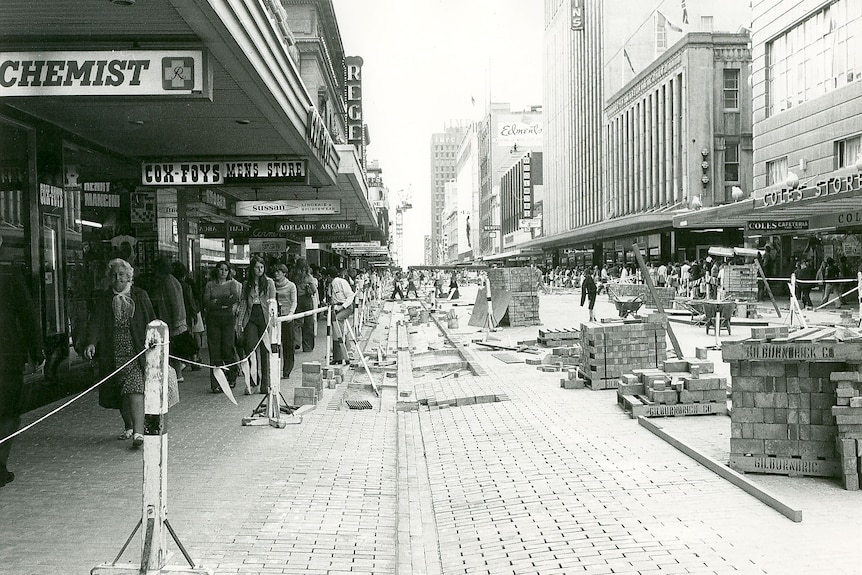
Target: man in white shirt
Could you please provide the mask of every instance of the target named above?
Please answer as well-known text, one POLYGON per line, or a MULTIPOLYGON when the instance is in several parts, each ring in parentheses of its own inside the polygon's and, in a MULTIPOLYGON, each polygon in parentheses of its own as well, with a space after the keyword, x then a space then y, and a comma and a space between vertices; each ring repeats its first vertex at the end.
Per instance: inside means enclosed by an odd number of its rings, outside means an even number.
POLYGON ((348 273, 348 269, 341 269, 331 283, 331 290, 330 303, 333 307, 335 314, 335 321, 333 325, 333 364, 339 364, 345 361, 347 355, 347 351, 344 342, 343 329, 342 322, 352 316, 354 309, 353 302, 355 294, 347 279, 348 273))

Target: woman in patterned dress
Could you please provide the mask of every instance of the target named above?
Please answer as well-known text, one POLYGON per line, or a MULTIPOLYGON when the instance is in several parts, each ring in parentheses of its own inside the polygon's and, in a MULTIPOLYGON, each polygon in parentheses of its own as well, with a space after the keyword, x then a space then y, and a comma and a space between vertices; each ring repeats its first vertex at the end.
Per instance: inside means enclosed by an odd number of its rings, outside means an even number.
MULTIPOLYGON (((96 304, 88 326, 88 344, 84 351, 85 358, 96 361, 98 377, 103 378, 144 350, 147 325, 156 317, 149 297, 145 291, 132 285, 135 269, 125 260, 117 258, 109 261, 107 275, 111 287, 96 296, 96 304)), ((124 424, 124 431, 117 438, 122 440, 133 439, 133 448, 143 444, 144 416, 144 376, 145 358, 142 353, 137 359, 124 368, 113 378, 100 386, 99 403, 106 408, 120 409, 124 424)))

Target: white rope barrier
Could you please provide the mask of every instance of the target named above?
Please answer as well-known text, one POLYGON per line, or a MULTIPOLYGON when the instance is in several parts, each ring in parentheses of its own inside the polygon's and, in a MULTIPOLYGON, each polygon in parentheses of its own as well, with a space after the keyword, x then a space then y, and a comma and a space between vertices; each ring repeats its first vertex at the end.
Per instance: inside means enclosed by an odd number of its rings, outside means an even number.
POLYGON ((52 416, 58 413, 82 397, 86 395, 113 377, 137 359, 147 351, 147 347, 121 366, 117 368, 110 374, 84 391, 80 393, 67 402, 59 406, 48 413, 6 437, 0 440, 0 444, 4 443, 23 433, 52 416))

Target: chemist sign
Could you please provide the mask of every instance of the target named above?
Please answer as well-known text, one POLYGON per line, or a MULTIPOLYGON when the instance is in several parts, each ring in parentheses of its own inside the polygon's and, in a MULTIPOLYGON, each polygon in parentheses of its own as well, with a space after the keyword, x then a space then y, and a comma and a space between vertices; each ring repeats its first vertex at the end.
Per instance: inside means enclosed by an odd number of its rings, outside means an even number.
POLYGON ((175 49, 167 50, 44 51, 14 52, 0 52, 0 96, 185 96, 210 96, 211 88, 205 53, 202 49, 175 49))

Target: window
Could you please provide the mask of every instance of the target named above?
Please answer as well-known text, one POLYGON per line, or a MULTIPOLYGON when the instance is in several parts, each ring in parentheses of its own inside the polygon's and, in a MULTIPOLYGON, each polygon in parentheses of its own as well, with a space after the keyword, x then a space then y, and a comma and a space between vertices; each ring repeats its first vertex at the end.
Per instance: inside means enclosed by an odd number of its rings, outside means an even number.
POLYGON ((713 32, 714 21, 713 20, 713 16, 701 16, 701 32, 713 32))
POLYGON ((859 81, 862 62, 862 3, 857 0, 835 0, 771 41, 766 46, 767 90, 767 117, 775 114, 852 82, 859 81))
POLYGON ((855 166, 857 160, 862 152, 862 136, 857 136, 836 142, 836 168, 845 168, 855 166))
POLYGON ((723 72, 723 106, 726 111, 728 109, 735 110, 739 108, 739 83, 740 69, 725 69, 723 72))
POLYGON ((728 143, 725 148, 724 161, 724 178, 725 182, 739 182, 739 144, 735 143, 732 144, 728 143))
POLYGON ((767 179, 766 183, 768 187, 779 183, 783 183, 786 179, 788 170, 787 163, 787 156, 775 160, 767 162, 767 179))

